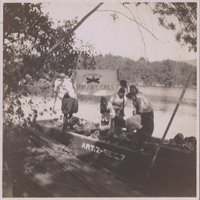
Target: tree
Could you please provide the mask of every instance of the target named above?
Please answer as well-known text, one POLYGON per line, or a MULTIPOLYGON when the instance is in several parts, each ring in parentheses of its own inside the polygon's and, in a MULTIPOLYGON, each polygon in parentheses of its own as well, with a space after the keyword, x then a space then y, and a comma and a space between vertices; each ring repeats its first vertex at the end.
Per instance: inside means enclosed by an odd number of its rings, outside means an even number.
POLYGON ((74 31, 97 9, 103 4, 101 3, 90 12, 79 22, 75 19, 71 21, 66 20, 64 25, 53 28, 51 19, 46 15, 43 14, 41 10, 41 3, 36 4, 26 3, 4 3, 4 49, 3 53, 4 61, 4 67, 3 71, 4 75, 4 99, 12 91, 17 91, 20 82, 27 74, 37 80, 42 77, 47 77, 52 78, 56 72, 60 72, 60 66, 62 66, 62 72, 64 72, 70 68, 75 68, 79 55, 84 53, 84 63, 93 66, 95 61, 92 62, 93 54, 92 50, 87 51, 75 49, 73 48, 75 36, 74 31))
POLYGON ((109 54, 104 56, 97 56, 95 59, 96 65, 94 66, 98 69, 111 69, 118 70, 119 79, 125 79, 129 82, 134 84, 155 85, 159 84, 160 85, 169 87, 178 86, 184 86, 188 76, 191 72, 195 75, 191 77, 191 81, 189 85, 193 87, 196 86, 196 67, 195 67, 184 62, 178 62, 167 59, 167 60, 151 62, 149 61, 144 66, 144 59, 142 56, 137 62, 127 58, 123 58, 119 56, 115 56, 109 54))
POLYGON ((38 79, 42 76, 48 71, 50 76, 52 69, 57 70, 58 63, 62 65, 62 64, 67 63, 73 63, 77 56, 78 52, 73 49, 74 39, 74 35, 72 35, 68 42, 69 43, 62 44, 57 51, 52 52, 52 56, 46 59, 46 63, 44 66, 44 60, 40 58, 42 58, 45 54, 49 48, 49 46, 55 43, 64 35, 66 31, 70 30, 77 21, 65 21, 64 25, 57 28, 52 28, 52 21, 46 16, 41 12, 41 4, 33 4, 27 3, 23 4, 19 3, 5 3, 4 6, 4 33, 3 56, 4 66, 3 71, 4 94, 4 98, 12 91, 17 91, 17 87, 20 80, 28 74, 34 79, 38 79))
POLYGON ((161 73, 163 78, 162 83, 163 84, 168 87, 170 87, 174 84, 173 83, 174 69, 171 61, 169 59, 167 60, 162 61, 161 69, 161 73))
POLYGON ((176 2, 174 3, 155 3, 153 8, 152 11, 153 13, 158 15, 159 25, 160 25, 165 28, 168 29, 176 31, 176 36, 175 40, 181 44, 182 45, 187 45, 189 51, 193 51, 196 52, 197 50, 197 3, 195 2, 190 2, 192 3, 186 2, 176 2), (176 19, 179 23, 179 27, 174 23, 174 19, 176 19), (169 16, 173 17, 174 18, 169 18, 169 16))
POLYGON ((175 40, 181 44, 187 46, 189 51, 197 51, 197 2, 178 2, 172 3, 168 2, 150 3, 147 2, 143 3, 137 3, 125 2, 120 4, 127 9, 131 14, 132 17, 130 17, 126 14, 115 10, 101 10, 103 11, 107 11, 115 13, 111 15, 111 16, 115 22, 118 18, 118 15, 121 15, 136 23, 139 32, 144 46, 145 52, 145 58, 146 56, 146 46, 145 39, 141 30, 145 30, 155 39, 161 42, 155 35, 154 33, 149 30, 146 26, 137 19, 134 12, 136 7, 143 6, 148 7, 153 14, 157 16, 158 20, 158 24, 166 29, 176 31, 175 40))
MULTIPOLYGON (((132 70, 133 76, 127 73, 127 76, 132 80, 141 81, 141 76, 143 76, 145 84, 152 84, 155 77, 152 76, 151 63, 143 71, 144 59, 143 57, 137 62, 133 63, 128 60, 124 61, 122 57, 110 54, 103 57, 99 57, 98 63, 94 59, 94 54, 89 46, 87 52, 84 48, 76 49, 74 47, 74 42, 75 36, 74 31, 93 13, 104 3, 98 4, 95 8, 84 17, 81 21, 77 22, 76 17, 73 21, 66 20, 64 25, 54 28, 52 25, 53 23, 50 18, 42 13, 41 8, 41 4, 21 3, 4 3, 4 28, 3 59, 4 63, 3 70, 3 97, 8 106, 4 109, 5 113, 17 113, 21 118, 23 113, 20 109, 20 105, 19 96, 22 94, 27 95, 29 94, 26 87, 20 87, 30 82, 30 84, 32 79, 37 80, 42 77, 52 81, 56 73, 67 71, 70 68, 77 66, 77 61, 80 61, 80 68, 88 68, 93 69, 95 64, 97 63, 97 68, 110 69, 118 69, 124 66, 124 71, 132 70), (20 92, 17 94, 11 98, 11 92, 20 92), (18 106, 15 111, 13 105, 18 106)), ((148 31, 144 26, 136 21, 133 14, 133 18, 131 20, 135 21, 138 25, 148 31)), ((155 6, 158 15, 160 8, 155 6)), ((188 70, 183 70, 185 75, 188 70)), ((149 32, 154 38, 155 36, 149 31, 149 32)), ((126 3, 126 7, 130 4, 126 3)), ((114 20, 117 20, 116 15, 114 20)), ((145 5, 149 5, 147 2, 145 5)), ((137 6, 138 4, 133 4, 137 6)))
MULTIPOLYGON (((74 32, 97 8, 103 4, 101 3, 85 16, 81 21, 77 22, 76 18, 70 21, 66 20, 64 24, 54 28, 52 20, 48 16, 43 14, 41 10, 41 4, 25 3, 5 3, 3 9, 4 9, 3 48, 3 97, 4 101, 3 112, 3 128, 5 133, 11 132, 17 128, 22 128, 30 122, 30 118, 34 115, 30 114, 25 117, 23 106, 27 104, 30 107, 26 110, 32 109, 35 104, 32 100, 31 92, 29 88, 34 85, 33 80, 41 80, 42 84, 40 94, 36 90, 33 95, 45 95, 44 93, 53 94, 50 85, 54 82, 52 81, 57 73, 65 72, 69 69, 75 68, 77 64, 77 59, 84 54, 83 61, 87 65, 94 66, 94 53, 92 48, 88 45, 89 50, 86 52, 84 43, 79 49, 74 47, 75 34, 74 32), (28 102, 21 102, 21 96, 26 96, 30 98, 28 102)), ((46 108, 44 111, 48 112, 46 108)))
POLYGON ((144 57, 142 57, 138 59, 138 62, 142 64, 143 65, 144 65, 146 61, 144 57))

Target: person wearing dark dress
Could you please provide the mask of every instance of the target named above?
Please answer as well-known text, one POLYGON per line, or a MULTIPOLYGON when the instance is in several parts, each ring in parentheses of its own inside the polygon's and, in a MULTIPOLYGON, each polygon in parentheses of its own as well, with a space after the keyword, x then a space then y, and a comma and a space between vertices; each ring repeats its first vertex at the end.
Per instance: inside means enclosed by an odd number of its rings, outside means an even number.
POLYGON ((68 75, 69 78, 64 80, 61 86, 61 90, 64 95, 62 99, 62 104, 61 108, 63 115, 64 113, 63 124, 63 129, 65 129, 68 124, 68 120, 73 117, 73 113, 77 113, 78 111, 78 102, 76 92, 76 85, 74 81, 76 74, 74 71, 69 70, 67 75, 68 75))

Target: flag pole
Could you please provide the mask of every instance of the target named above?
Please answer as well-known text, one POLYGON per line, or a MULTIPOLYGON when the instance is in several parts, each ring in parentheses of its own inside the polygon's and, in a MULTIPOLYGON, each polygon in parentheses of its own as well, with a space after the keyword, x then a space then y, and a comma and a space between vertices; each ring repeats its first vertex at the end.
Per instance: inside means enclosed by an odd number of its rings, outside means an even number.
POLYGON ((192 72, 191 72, 188 79, 186 84, 184 88, 178 101, 173 113, 170 120, 164 133, 161 140, 160 141, 158 148, 157 148, 155 153, 152 159, 150 164, 149 169, 145 177, 145 181, 147 181, 151 172, 152 169, 154 165, 158 154, 160 149, 167 134, 173 120, 179 107, 179 105, 180 105, 184 95, 189 83, 190 79, 192 75, 192 72))

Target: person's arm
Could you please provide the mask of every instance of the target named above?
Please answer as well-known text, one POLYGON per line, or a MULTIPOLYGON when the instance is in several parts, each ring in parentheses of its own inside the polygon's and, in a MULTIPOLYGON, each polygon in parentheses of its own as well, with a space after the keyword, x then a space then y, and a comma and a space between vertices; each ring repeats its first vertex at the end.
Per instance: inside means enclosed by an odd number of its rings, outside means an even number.
POLYGON ((53 92, 56 93, 57 86, 56 85, 56 80, 53 84, 53 92))
POLYGON ((69 113, 67 105, 68 100, 65 98, 63 98, 62 101, 61 109, 63 114, 68 114, 69 113))
POLYGON ((127 100, 128 101, 126 96, 124 96, 124 108, 127 104, 127 100))
POLYGON ((136 102, 132 102, 133 106, 133 112, 132 110, 133 115, 136 115, 137 113, 137 107, 136 102))
POLYGON ((142 99, 143 98, 137 98, 136 102, 138 106, 138 113, 141 113, 139 114, 143 113, 143 112, 144 108, 143 110, 144 106, 144 103, 142 99))
POLYGON ((98 114, 98 116, 102 116, 101 112, 101 108, 100 104, 101 106, 100 102, 97 106, 98 114))
POLYGON ((114 95, 113 97, 112 95, 109 101, 112 105, 114 100, 114 95))
POLYGON ((100 130, 102 126, 101 123, 102 119, 102 115, 100 109, 101 111, 101 105, 100 107, 101 103, 100 102, 97 106, 98 113, 99 121, 99 128, 100 130))
POLYGON ((110 113, 109 113, 112 119, 115 115, 115 112, 111 103, 109 101, 108 103, 108 107, 107 107, 110 111, 110 113))
POLYGON ((117 104, 116 100, 117 102, 117 100, 116 96, 112 96, 109 102, 110 102, 114 110, 115 109, 121 109, 122 106, 117 104))
POLYGON ((56 79, 54 83, 54 92, 57 93, 59 92, 59 88, 61 83, 61 80, 60 79, 56 79))
POLYGON ((130 85, 127 81, 127 95, 130 91, 130 85))

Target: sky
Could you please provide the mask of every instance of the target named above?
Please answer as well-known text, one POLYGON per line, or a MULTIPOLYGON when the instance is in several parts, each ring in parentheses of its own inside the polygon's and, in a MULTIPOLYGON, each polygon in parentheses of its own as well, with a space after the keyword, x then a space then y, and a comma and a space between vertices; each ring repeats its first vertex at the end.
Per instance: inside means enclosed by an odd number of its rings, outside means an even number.
MULTIPOLYGON (((140 26, 140 31, 138 28, 137 24, 122 15, 116 13, 118 18, 114 21, 111 16, 114 12, 107 10, 114 10, 122 13, 132 18, 131 13, 119 3, 113 2, 108 3, 105 3, 84 22, 75 32, 78 39, 82 39, 85 43, 89 42, 95 46, 96 51, 102 53, 103 55, 108 54, 118 55, 124 57, 128 57, 136 60, 141 57, 145 57, 150 61, 169 59, 174 60, 189 60, 196 59, 197 54, 193 52, 188 52, 187 47, 182 47, 179 43, 175 42, 175 32, 171 31, 159 26, 156 16, 152 14, 146 6, 141 6, 137 9, 130 7, 132 10, 135 18, 145 27, 153 33, 150 33, 140 26), (153 34, 157 39, 155 39, 152 35, 153 34)), ((45 3, 44 6, 43 12, 47 13, 52 17, 54 21, 59 20, 69 20, 73 19, 77 16, 79 21, 98 4, 98 2, 88 3, 77 3, 66 1, 60 1, 52 2, 50 3, 45 3)), ((172 19, 174 23, 176 19, 172 19)))

